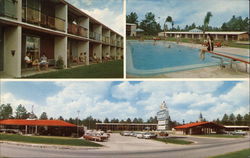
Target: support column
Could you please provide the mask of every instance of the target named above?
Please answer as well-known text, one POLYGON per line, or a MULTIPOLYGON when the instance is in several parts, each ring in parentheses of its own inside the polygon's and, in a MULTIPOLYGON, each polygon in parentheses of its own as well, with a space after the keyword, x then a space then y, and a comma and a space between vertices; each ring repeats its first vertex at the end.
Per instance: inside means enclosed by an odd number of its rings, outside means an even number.
POLYGON ((36 124, 35 129, 35 134, 39 133, 38 132, 38 128, 36 124))
POLYGON ((226 39, 224 40, 228 41, 228 35, 226 35, 226 39))
POLYGON ((25 134, 27 134, 27 133, 28 128, 26 124, 25 126, 25 134))
POLYGON ((55 42, 54 40, 55 47, 54 45, 55 60, 58 60, 59 57, 63 57, 62 58, 64 62, 64 66, 66 69, 68 64, 67 61, 67 41, 68 41, 67 37, 55 37, 55 42))
POLYGON ((218 35, 216 33, 215 38, 215 40, 218 40, 218 35))
POLYGON ((194 34, 192 34, 192 39, 194 39, 194 34))
POLYGON ((185 38, 188 38, 188 34, 185 34, 185 38))
POLYGON ((4 73, 11 76, 12 77, 21 77, 21 48, 22 34, 22 30, 21 26, 16 26, 18 27, 12 26, 14 27, 9 26, 11 27, 6 27, 4 30, 4 73))

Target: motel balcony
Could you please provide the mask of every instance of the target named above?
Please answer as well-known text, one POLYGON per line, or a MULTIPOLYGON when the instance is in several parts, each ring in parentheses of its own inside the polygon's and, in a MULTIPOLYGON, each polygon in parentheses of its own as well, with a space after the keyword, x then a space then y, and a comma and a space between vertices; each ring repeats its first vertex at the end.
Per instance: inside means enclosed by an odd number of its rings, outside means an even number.
POLYGON ((116 46, 119 47, 120 47, 121 43, 120 41, 116 41, 116 46))
POLYGON ((70 24, 69 22, 68 27, 68 33, 84 37, 88 37, 88 29, 76 24, 70 24))
POLYGON ((102 42, 108 44, 110 43, 109 40, 110 42, 110 38, 106 36, 102 36, 102 42))
POLYGON ((17 5, 18 1, 16 0, 0 0, 0 15, 1 17, 5 17, 15 19, 17 19, 17 5))
POLYGON ((22 18, 23 22, 27 22, 28 23, 33 24, 44 27, 64 32, 65 24, 65 20, 60 18, 47 15, 41 12, 40 10, 33 8, 25 6, 23 6, 22 9, 22 18))
POLYGON ((111 45, 115 46, 116 45, 116 41, 112 39, 110 43, 111 43, 111 45))
POLYGON ((94 40, 101 41, 101 34, 94 32, 90 31, 89 36, 89 38, 94 40))

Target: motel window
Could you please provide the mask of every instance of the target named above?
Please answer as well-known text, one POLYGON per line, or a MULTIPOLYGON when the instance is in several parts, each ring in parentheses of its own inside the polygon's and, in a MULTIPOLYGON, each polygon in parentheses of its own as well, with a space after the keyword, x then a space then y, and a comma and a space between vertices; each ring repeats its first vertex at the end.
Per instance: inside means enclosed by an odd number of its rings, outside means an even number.
POLYGON ((30 36, 26 36, 26 52, 30 52, 31 54, 32 59, 39 59, 40 57, 40 38, 38 37, 30 36))

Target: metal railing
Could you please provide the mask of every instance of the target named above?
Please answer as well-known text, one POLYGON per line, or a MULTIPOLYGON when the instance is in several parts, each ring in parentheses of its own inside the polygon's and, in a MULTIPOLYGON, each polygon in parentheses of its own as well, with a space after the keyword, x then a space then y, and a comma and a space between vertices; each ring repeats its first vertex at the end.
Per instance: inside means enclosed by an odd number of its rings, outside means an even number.
POLYGON ((98 33, 90 31, 89 38, 92 39, 96 40, 101 41, 101 35, 98 33))
POLYGON ((110 41, 111 45, 116 45, 116 41, 112 39, 111 38, 111 43, 110 41))
POLYGON ((18 1, 16 0, 0 0, 0 16, 7 17, 15 19, 17 19, 17 5, 18 1))
POLYGON ((45 14, 40 11, 40 10, 33 8, 25 6, 23 6, 22 9, 22 20, 25 22, 41 26, 48 28, 57 30, 61 31, 65 31, 65 20, 57 17, 53 17, 45 14))
POLYGON ((106 36, 102 36, 102 42, 108 44, 109 44, 110 38, 106 36))
POLYGON ((69 22, 68 27, 68 33, 81 36, 83 37, 87 37, 88 35, 88 29, 85 28, 79 25, 74 24, 70 24, 69 22))

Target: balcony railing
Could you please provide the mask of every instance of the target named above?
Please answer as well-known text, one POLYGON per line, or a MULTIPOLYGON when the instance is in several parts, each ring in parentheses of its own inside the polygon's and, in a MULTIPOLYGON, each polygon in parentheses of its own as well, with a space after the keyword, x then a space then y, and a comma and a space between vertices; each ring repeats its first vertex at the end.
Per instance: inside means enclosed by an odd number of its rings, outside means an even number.
POLYGON ((88 35, 88 29, 85 28, 79 25, 74 24, 70 24, 69 22, 68 27, 68 33, 81 36, 83 37, 87 37, 88 35))
POLYGON ((7 17, 15 19, 17 19, 17 2, 18 4, 17 0, 0 0, 0 16, 7 17))
POLYGON ((108 44, 109 44, 110 38, 106 36, 102 36, 102 42, 108 44))
POLYGON ((116 43, 116 41, 112 39, 111 38, 111 43, 110 41, 111 45, 115 45, 116 43))
POLYGON ((96 40, 101 41, 101 35, 98 33, 90 31, 89 38, 92 39, 96 40))
POLYGON ((28 7, 23 7, 22 10, 22 18, 25 22, 41 26, 48 28, 57 30, 62 31, 64 31, 65 27, 65 20, 57 17, 53 17, 45 14, 40 11, 40 10, 28 7))

